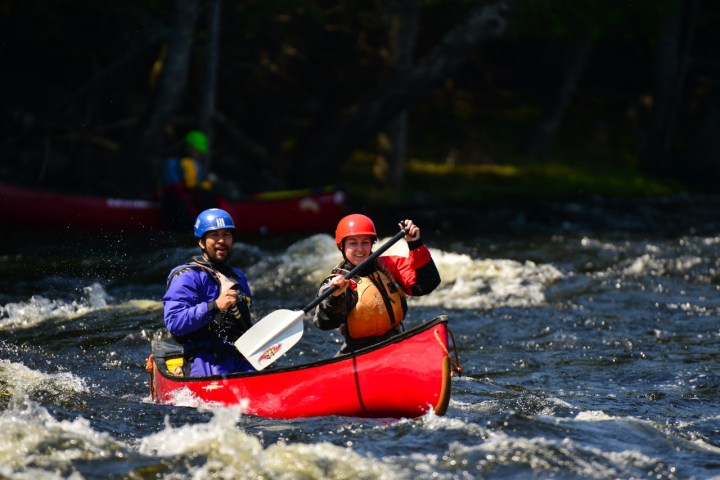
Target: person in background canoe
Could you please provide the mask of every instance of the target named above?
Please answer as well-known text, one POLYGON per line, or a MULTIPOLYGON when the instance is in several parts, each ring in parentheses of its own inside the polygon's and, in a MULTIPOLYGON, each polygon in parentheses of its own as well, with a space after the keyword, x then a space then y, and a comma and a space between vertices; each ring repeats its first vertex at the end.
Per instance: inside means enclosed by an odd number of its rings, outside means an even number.
POLYGON ((184 150, 182 155, 170 157, 163 166, 160 193, 161 206, 164 218, 173 229, 182 229, 187 225, 202 211, 209 208, 218 206, 219 199, 216 193, 213 183, 205 172, 204 162, 209 150, 208 135, 198 130, 189 131, 184 140, 184 150))
POLYGON ((232 252, 235 228, 232 217, 224 210, 214 208, 201 212, 194 223, 194 233, 202 255, 193 257, 190 262, 172 269, 167 280, 167 290, 163 298, 165 323, 168 331, 184 348, 185 364, 184 375, 202 376, 254 370, 234 346, 235 340, 252 326, 250 310, 251 292, 245 275, 240 269, 230 266, 228 262, 232 252))
POLYGON ((373 221, 365 215, 352 214, 341 219, 336 228, 335 241, 344 259, 332 270, 332 274, 321 284, 318 296, 333 285, 339 288, 317 306, 313 322, 321 330, 339 328, 346 341, 338 354, 348 353, 371 345, 400 333, 407 310, 406 295, 418 296, 430 294, 441 282, 439 273, 428 249, 421 240, 419 227, 408 219, 400 223, 400 228, 408 228, 408 234, 403 238, 408 242, 409 257, 388 255, 381 256, 351 279, 343 278, 346 274, 370 255, 377 236, 373 221))

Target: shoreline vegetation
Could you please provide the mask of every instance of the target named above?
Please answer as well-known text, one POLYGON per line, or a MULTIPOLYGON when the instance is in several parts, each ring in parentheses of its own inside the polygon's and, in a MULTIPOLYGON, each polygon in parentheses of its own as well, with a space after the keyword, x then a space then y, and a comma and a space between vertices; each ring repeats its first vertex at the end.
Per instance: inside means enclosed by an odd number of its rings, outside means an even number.
POLYGON ((632 198, 644 198, 691 193, 692 189, 681 182, 649 176, 631 167, 620 167, 616 165, 578 162, 574 165, 557 162, 519 162, 515 164, 442 164, 415 159, 408 161, 405 167, 404 181, 400 189, 394 188, 374 175, 372 159, 360 159, 350 160, 343 169, 341 187, 348 193, 349 201, 378 208, 407 204, 421 205, 429 202, 460 206, 488 206, 501 202, 506 205, 518 206, 539 201, 575 201, 595 197, 632 198))
POLYGON ((501 165, 484 164, 476 165, 441 164, 413 159, 407 163, 403 186, 398 191, 372 175, 372 159, 355 157, 343 170, 343 182, 338 185, 348 196, 348 211, 367 213, 378 222, 388 224, 409 216, 426 228, 430 227, 437 232, 492 232, 517 234, 571 228, 616 230, 641 232, 651 230, 713 232, 717 227, 716 214, 720 209, 720 198, 713 193, 677 181, 649 176, 630 166, 582 162, 571 165, 558 162, 523 162, 501 165))

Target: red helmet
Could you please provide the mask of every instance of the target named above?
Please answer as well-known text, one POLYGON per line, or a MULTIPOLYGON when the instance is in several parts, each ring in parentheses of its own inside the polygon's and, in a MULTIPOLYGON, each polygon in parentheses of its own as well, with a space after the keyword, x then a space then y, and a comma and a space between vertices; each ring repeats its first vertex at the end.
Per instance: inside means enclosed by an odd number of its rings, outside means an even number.
POLYGON ((369 235, 373 237, 373 241, 377 240, 377 235, 373 221, 367 216, 360 214, 350 214, 341 219, 336 227, 335 238, 338 248, 340 248, 344 239, 349 236, 358 235, 369 235))

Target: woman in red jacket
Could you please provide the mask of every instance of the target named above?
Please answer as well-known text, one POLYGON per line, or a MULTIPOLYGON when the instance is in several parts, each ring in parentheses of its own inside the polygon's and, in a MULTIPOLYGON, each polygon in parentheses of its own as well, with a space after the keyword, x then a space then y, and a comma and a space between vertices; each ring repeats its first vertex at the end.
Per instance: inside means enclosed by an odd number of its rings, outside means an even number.
POLYGON ((321 284, 318 296, 334 284, 338 289, 318 305, 313 323, 322 330, 338 328, 345 338, 345 343, 339 353, 348 353, 384 340, 400 332, 407 310, 406 296, 421 296, 431 292, 440 284, 440 277, 429 250, 420 240, 420 228, 408 219, 400 223, 400 228, 407 228, 408 234, 404 237, 408 244, 409 257, 388 255, 381 256, 353 277, 345 280, 345 275, 369 256, 377 239, 376 229, 371 219, 362 214, 351 214, 340 220, 336 229, 335 238, 338 249, 342 252, 343 260, 332 270, 332 274, 321 284))

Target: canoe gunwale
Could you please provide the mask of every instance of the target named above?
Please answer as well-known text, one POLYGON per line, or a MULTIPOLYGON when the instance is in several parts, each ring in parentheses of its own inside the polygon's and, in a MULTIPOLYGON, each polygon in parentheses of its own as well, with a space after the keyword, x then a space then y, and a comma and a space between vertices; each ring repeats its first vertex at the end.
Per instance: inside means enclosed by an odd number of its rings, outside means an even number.
MULTIPOLYGON (((156 372, 170 381, 186 383, 215 381, 232 379, 249 378, 260 376, 266 376, 278 373, 296 372, 345 361, 354 357, 358 357, 371 352, 382 349, 390 345, 401 342, 435 326, 441 324, 447 324, 448 320, 447 315, 441 315, 379 343, 350 353, 299 365, 277 367, 272 366, 262 371, 241 372, 223 375, 199 376, 177 376, 170 374, 164 364, 164 359, 181 356, 181 349, 177 354, 159 355, 155 352, 155 342, 153 342, 153 353, 156 372)), ((446 370, 451 370, 449 365, 446 370)))

